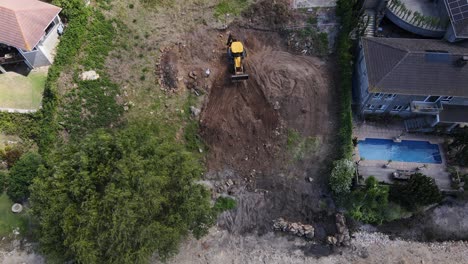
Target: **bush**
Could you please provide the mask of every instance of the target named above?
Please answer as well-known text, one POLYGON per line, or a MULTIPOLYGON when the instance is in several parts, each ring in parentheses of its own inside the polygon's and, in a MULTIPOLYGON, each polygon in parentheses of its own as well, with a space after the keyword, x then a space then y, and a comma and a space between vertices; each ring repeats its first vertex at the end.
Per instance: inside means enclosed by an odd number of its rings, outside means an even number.
POLYGON ((237 204, 235 200, 231 198, 227 197, 219 197, 216 201, 214 206, 213 209, 216 214, 220 213, 224 211, 231 210, 235 208, 237 204))
POLYGON ((4 189, 5 191, 6 182, 8 178, 8 174, 4 171, 0 171, 0 195, 3 194, 4 189))
POLYGON ((389 187, 379 185, 377 181, 374 177, 370 177, 366 179, 364 188, 357 189, 352 192, 351 195, 349 212, 350 216, 356 220, 365 222, 366 223, 377 224, 381 224, 386 218, 386 213, 388 205, 389 187))
POLYGON ((332 169, 330 180, 330 186, 334 195, 338 198, 343 197, 350 192, 352 181, 355 174, 355 169, 354 164, 351 160, 343 159, 334 162, 333 171, 332 169))
POLYGON ((37 171, 42 162, 41 156, 34 152, 28 152, 21 157, 15 164, 11 169, 9 175, 8 179, 8 183, 7 194, 12 201, 17 202, 21 202, 27 199, 30 194, 29 187, 32 183, 33 179, 37 176, 37 171))
POLYGON ((468 129, 465 128, 454 135, 454 139, 452 143, 448 145, 449 152, 448 153, 448 157, 450 162, 461 166, 468 166, 468 129))
POLYGON ((442 198, 442 196, 436 184, 434 179, 426 176, 420 173, 415 173, 417 174, 413 174, 407 183, 401 183, 393 185, 390 191, 390 196, 391 200, 396 202, 411 210, 414 210, 421 206, 424 206, 440 202, 442 198))
POLYGON ((2 150, 0 154, 2 159, 6 162, 7 167, 10 168, 18 161, 25 151, 23 146, 19 144, 16 144, 12 145, 8 145, 2 150))
POLYGON ((358 11, 359 9, 357 0, 338 0, 337 5, 336 14, 341 20, 341 28, 337 42, 337 47, 340 81, 339 83, 341 92, 341 125, 339 130, 340 146, 340 157, 350 159, 353 151, 352 138, 352 111, 351 107, 352 99, 352 75, 353 69, 352 63, 353 59, 352 50, 352 41, 349 37, 352 31, 358 25, 358 11))
MULTIPOLYGON (((164 258, 175 252, 181 239, 191 231, 197 238, 203 235, 214 221, 213 212, 209 200, 209 192, 202 186, 195 183, 202 173, 202 166, 192 153, 186 151, 182 145, 173 138, 173 134, 167 135, 162 133, 163 128, 158 125, 140 122, 115 133, 98 130, 85 137, 79 142, 73 142, 49 154, 46 166, 41 168, 39 176, 33 183, 31 201, 33 212, 39 224, 40 243, 45 253, 63 262, 73 259, 76 263, 145 263, 154 252, 164 258)), ((218 203, 221 207, 230 206, 229 202, 218 203)))

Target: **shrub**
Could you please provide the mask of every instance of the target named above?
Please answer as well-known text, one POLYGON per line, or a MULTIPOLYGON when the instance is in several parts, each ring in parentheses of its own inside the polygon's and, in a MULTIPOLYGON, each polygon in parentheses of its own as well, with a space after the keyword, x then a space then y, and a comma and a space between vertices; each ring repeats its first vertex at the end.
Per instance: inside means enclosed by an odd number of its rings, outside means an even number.
MULTIPOLYGON (((139 122, 112 134, 103 130, 97 130, 84 138, 79 142, 73 142, 49 154, 46 166, 41 168, 39 175, 33 183, 31 201, 33 212, 39 223, 40 242, 43 250, 49 255, 60 257, 61 263, 72 259, 78 263, 146 263, 149 257, 155 252, 162 257, 166 257, 175 252, 181 239, 191 232, 198 238, 205 233, 214 220, 209 200, 209 192, 202 186, 195 183, 202 173, 202 166, 198 160, 170 135, 162 134, 163 128, 158 125, 139 122)), ((222 202, 223 206, 230 205, 230 202, 222 202)))
POLYGON ((29 187, 32 183, 33 179, 37 176, 37 171, 42 162, 41 156, 34 152, 28 152, 21 157, 15 164, 11 169, 9 175, 8 179, 8 183, 7 194, 12 201, 16 202, 20 202, 25 200, 30 196, 29 187))
POLYGON ((353 59, 352 50, 352 43, 349 37, 351 32, 358 24, 358 0, 338 0, 337 3, 336 14, 341 20, 341 28, 337 42, 337 47, 340 81, 339 83, 341 92, 341 125, 339 130, 340 146, 340 154, 341 158, 351 158, 353 148, 352 141, 352 112, 351 108, 352 98, 352 63, 353 59))
POLYGON ((426 176, 420 173, 415 173, 417 174, 413 174, 407 183, 400 183, 393 185, 390 191, 390 196, 391 200, 396 202, 402 205, 411 210, 414 210, 421 206, 424 206, 440 202, 442 196, 436 184, 434 179, 426 176))
POLYGON ((334 162, 333 170, 332 170, 330 178, 330 186, 334 194, 337 198, 342 197, 350 192, 353 177, 355 174, 355 170, 354 163, 350 160, 346 159, 342 159, 334 162))
POLYGON ((8 176, 6 172, 4 171, 0 171, 0 195, 3 194, 4 189, 5 191, 6 182, 8 178, 8 176))
POLYGON ((20 145, 17 144, 13 145, 7 145, 3 151, 2 150, 1 155, 2 159, 6 162, 8 168, 11 168, 20 158, 23 155, 24 151, 23 147, 20 145))
POLYGON ((367 178, 365 182, 365 187, 354 190, 351 194, 349 213, 355 220, 362 221, 366 223, 376 224, 380 224, 384 221, 386 217, 385 213, 388 205, 389 187, 379 185, 376 179, 372 177, 367 178))
POLYGON ((235 208, 237 204, 235 200, 231 198, 227 197, 219 197, 216 201, 214 206, 213 209, 215 213, 220 213, 224 211, 231 210, 235 208))
POLYGON ((462 166, 468 166, 468 129, 465 129, 458 132, 454 135, 454 139, 452 143, 448 145, 449 151, 449 159, 451 163, 456 164, 462 166))

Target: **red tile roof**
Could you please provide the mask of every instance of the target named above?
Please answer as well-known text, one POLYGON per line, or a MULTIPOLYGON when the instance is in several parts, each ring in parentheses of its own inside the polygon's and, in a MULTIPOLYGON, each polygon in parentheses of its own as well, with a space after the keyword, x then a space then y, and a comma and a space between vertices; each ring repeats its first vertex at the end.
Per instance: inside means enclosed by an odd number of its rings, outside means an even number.
POLYGON ((55 17, 62 9, 53 5, 36 0, 0 0, 0 43, 2 43, 29 51, 35 47, 44 34, 45 30, 55 17))

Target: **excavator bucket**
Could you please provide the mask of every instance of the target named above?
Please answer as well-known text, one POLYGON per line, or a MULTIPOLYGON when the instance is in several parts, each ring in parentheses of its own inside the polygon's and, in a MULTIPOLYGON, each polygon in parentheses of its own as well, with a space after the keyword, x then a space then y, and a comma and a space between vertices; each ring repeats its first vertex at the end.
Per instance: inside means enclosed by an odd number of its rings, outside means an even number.
POLYGON ((249 76, 248 74, 237 74, 235 75, 231 75, 231 80, 234 81, 239 81, 246 80, 250 77, 249 76))

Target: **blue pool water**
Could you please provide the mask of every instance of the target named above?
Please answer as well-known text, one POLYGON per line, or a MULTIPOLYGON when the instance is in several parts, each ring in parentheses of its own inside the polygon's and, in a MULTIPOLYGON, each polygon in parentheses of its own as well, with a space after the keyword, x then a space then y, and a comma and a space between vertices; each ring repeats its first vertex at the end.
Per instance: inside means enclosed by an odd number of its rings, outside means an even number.
POLYGON ((427 163, 433 163, 438 164, 442 163, 441 156, 438 145, 430 143, 426 141, 410 141, 404 140, 400 143, 396 143, 392 140, 367 138, 358 142, 359 155, 366 160, 387 160, 408 162, 427 163))

